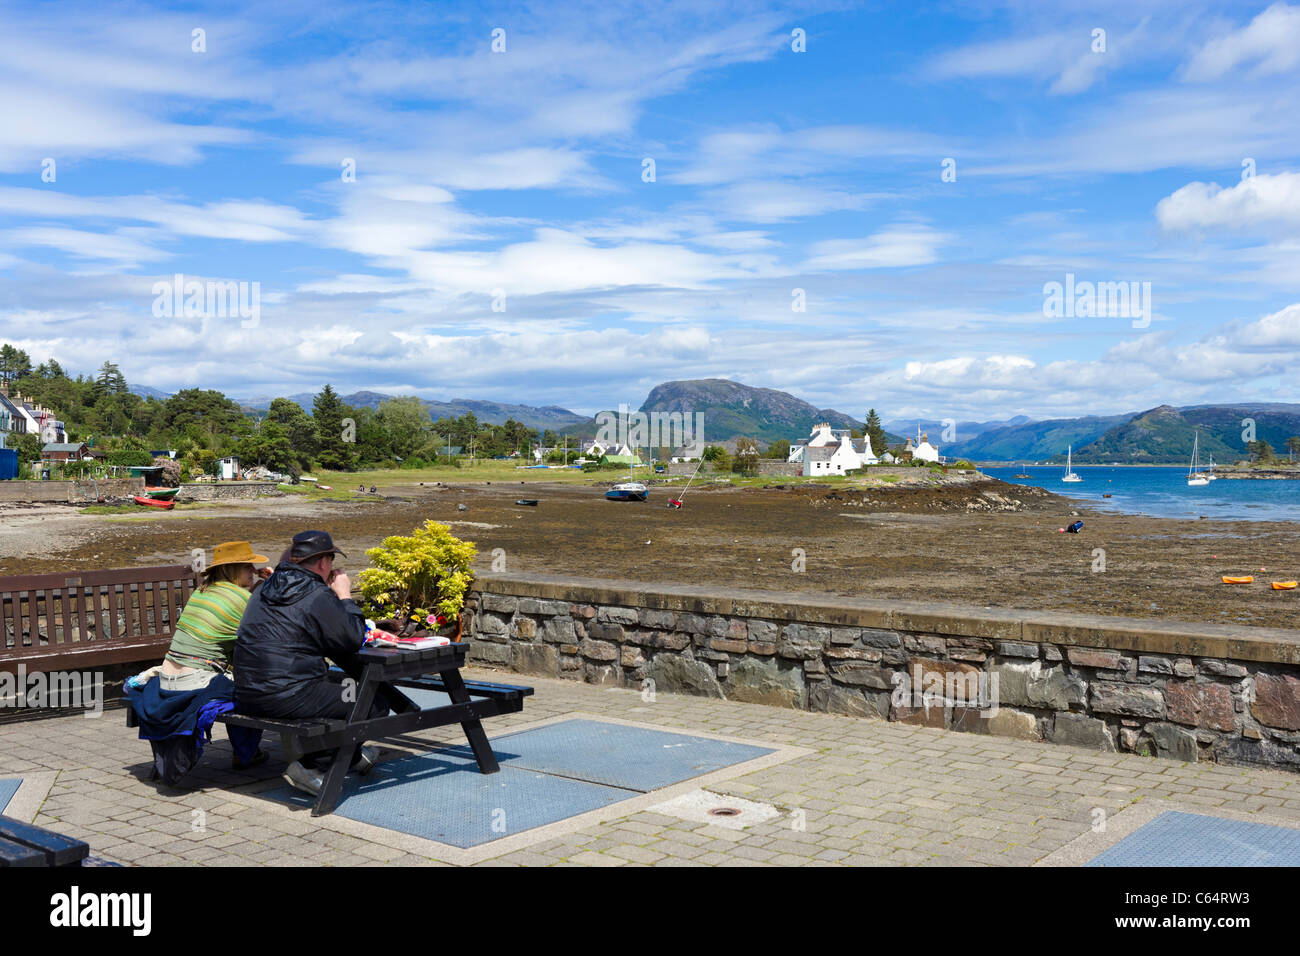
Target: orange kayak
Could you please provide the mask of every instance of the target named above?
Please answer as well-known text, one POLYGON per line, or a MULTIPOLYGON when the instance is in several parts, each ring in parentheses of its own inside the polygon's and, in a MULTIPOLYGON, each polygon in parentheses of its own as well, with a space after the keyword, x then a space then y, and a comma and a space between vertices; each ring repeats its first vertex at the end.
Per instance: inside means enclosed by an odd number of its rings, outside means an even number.
POLYGON ((1296 589, 1300 582, 1295 581, 1279 582, 1272 582, 1272 589, 1277 590, 1289 590, 1296 589))
POLYGON ((1244 576, 1238 577, 1222 576, 1222 582, 1226 584, 1244 584, 1253 583, 1254 579, 1253 576, 1244 576))

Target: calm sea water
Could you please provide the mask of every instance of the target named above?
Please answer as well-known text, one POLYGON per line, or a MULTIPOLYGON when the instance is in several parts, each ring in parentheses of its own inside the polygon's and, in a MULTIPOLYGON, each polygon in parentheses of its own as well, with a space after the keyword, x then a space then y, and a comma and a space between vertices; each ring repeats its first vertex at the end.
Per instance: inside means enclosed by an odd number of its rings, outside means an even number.
POLYGON ((994 467, 980 469, 989 475, 1011 483, 1038 486, 1064 496, 1083 500, 1094 507, 1161 517, 1190 518, 1206 517, 1225 520, 1300 521, 1300 480, 1237 480, 1221 478, 1202 487, 1188 487, 1186 481, 1187 467, 1122 467, 1086 466, 1075 464, 1075 472, 1083 478, 1082 483, 1061 483, 1064 466, 994 467), (1011 476, 1023 471, 1033 477, 1019 480, 1011 476))

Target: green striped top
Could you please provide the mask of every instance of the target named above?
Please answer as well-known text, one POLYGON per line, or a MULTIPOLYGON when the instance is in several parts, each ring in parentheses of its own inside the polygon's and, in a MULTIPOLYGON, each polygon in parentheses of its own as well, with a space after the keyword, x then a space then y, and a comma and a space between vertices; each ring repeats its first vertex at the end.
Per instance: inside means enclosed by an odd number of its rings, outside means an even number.
POLYGON ((179 666, 212 669, 210 661, 218 663, 229 671, 238 627, 243 613, 250 598, 250 593, 242 587, 227 581, 219 581, 202 591, 194 591, 178 620, 176 629, 166 658, 179 666))

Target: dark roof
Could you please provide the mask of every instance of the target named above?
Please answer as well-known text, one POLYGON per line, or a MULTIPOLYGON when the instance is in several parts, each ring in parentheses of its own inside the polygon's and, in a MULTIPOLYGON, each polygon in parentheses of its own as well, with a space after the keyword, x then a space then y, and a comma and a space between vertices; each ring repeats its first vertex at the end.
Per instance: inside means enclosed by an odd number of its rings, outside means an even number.
POLYGON ((42 452, 71 452, 78 451, 85 447, 85 443, 48 443, 42 447, 42 452))

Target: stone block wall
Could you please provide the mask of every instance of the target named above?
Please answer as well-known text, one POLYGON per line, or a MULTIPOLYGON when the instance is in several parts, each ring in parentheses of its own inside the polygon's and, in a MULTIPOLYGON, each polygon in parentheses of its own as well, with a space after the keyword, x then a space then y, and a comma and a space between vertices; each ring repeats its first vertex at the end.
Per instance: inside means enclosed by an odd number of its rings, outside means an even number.
POLYGON ((239 499, 283 495, 275 482, 243 481, 245 482, 216 482, 212 483, 202 482, 184 484, 177 496, 179 500, 205 501, 210 500, 239 499))
POLYGON ((692 694, 937 727, 1180 759, 1263 765, 1300 772, 1300 632, 895 602, 870 602, 816 595, 623 584, 596 580, 501 574, 480 576, 466 604, 466 627, 473 663, 596 684, 692 694))
POLYGON ((118 497, 144 494, 144 478, 117 478, 113 479, 55 480, 46 481, 34 480, 12 480, 0 482, 0 501, 13 502, 45 502, 94 503, 98 497, 118 497))

